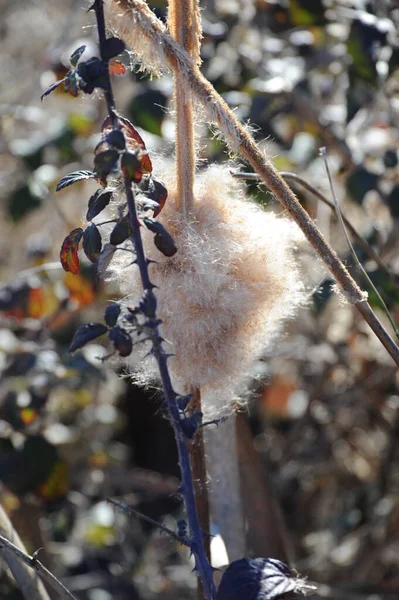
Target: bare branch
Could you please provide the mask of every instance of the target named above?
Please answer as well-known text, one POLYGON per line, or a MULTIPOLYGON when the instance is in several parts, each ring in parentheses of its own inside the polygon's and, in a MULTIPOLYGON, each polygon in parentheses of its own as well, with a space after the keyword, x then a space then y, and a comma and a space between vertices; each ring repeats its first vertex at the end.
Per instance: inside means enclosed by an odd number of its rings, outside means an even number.
MULTIPOLYGON (((34 571, 45 581, 65 600, 77 600, 75 596, 38 560, 36 555, 30 556, 15 545, 2 535, 0 535, 0 547, 2 555, 7 557, 14 556, 20 565, 26 568, 18 570, 23 574, 23 578, 22 583, 20 577, 17 581, 21 588, 27 600, 31 600, 35 598, 42 600, 50 600, 46 592, 43 585, 34 574, 34 571), (29 578, 26 573, 29 571, 32 572, 32 577, 29 578), (41 593, 40 587, 43 587, 43 593, 41 593), (29 582, 35 582, 34 586, 29 582)), ((6 558, 7 562, 10 559, 6 558)))

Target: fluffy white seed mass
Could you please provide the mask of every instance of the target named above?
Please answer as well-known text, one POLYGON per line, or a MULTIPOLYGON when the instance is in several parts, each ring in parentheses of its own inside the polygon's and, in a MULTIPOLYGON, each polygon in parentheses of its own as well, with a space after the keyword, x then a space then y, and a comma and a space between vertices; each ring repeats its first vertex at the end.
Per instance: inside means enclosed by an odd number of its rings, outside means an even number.
MULTIPOLYGON (((157 262, 149 267, 152 281, 157 287, 158 313, 163 322, 162 335, 174 346, 167 351, 176 354, 169 362, 175 389, 182 393, 192 386, 201 388, 214 398, 215 406, 208 410, 208 416, 232 405, 235 392, 255 360, 268 353, 285 320, 293 316, 304 299, 304 288, 294 254, 297 244, 302 238, 298 228, 291 222, 262 209, 246 199, 241 185, 233 179, 226 168, 214 166, 198 176, 195 192, 194 216, 188 224, 176 209, 176 197, 173 187, 173 179, 164 177, 170 195, 159 219, 174 238, 178 251, 171 259, 163 256, 154 245, 152 233, 142 228, 146 255, 157 262)), ((142 290, 137 266, 127 266, 124 256, 113 262, 113 268, 121 289, 131 304, 138 302, 142 290)), ((155 369, 146 361, 141 368, 142 380, 152 380, 155 369)))

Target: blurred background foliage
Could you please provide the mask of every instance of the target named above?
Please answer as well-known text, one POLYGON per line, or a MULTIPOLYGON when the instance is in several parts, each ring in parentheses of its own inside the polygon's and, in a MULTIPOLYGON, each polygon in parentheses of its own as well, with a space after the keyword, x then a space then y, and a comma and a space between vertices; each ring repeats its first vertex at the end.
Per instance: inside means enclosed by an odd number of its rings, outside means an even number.
MULTIPOLYGON (((101 319, 107 302, 117 297, 117 290, 99 280, 93 265, 83 259, 80 274, 63 273, 58 261, 60 244, 68 232, 81 225, 94 184, 83 181, 55 196, 57 180, 72 170, 92 168, 93 154, 106 108, 98 95, 76 99, 57 91, 41 104, 40 93, 68 71, 71 51, 84 43, 95 53, 96 37, 81 0, 1 0, 0 93, 0 499, 31 551, 43 546, 43 560, 82 598, 190 598, 195 586, 185 552, 156 531, 115 511, 104 500, 109 496, 129 494, 129 502, 153 517, 172 522, 180 516, 174 442, 156 392, 148 394, 117 377, 118 365, 104 364, 97 359, 107 351, 95 343, 71 357, 66 350, 78 325, 101 319)), ((257 139, 280 170, 295 172, 330 197, 319 146, 326 146, 342 211, 388 266, 385 272, 356 244, 359 258, 399 323, 399 169, 398 165, 399 113, 399 8, 394 0, 209 0, 203 7, 202 71, 243 121, 251 123, 257 139)), ((320 265, 307 275, 315 290, 308 304, 277 346, 274 355, 256 365, 249 418, 255 447, 267 476, 272 479, 285 521, 295 566, 321 584, 320 596, 352 600, 399 596, 399 475, 397 446, 399 430, 399 380, 393 363, 359 317, 334 292, 320 265)), ((136 125, 153 157, 155 174, 173 151, 172 81, 147 77, 133 63, 133 71, 114 81, 118 108, 136 125)), ((294 186, 300 199, 362 286, 367 287, 348 252, 343 233, 331 211, 301 187, 294 186)), ((201 126, 200 169, 209 162, 229 160, 224 145, 205 124, 201 126)), ((268 208, 279 210, 267 190, 249 182, 248 194, 268 208)), ((0 594, 13 599, 21 596, 3 572, 0 594)), ((167 17, 164 0, 150 3, 160 18, 167 17)), ((374 293, 369 300, 380 311, 374 293)))

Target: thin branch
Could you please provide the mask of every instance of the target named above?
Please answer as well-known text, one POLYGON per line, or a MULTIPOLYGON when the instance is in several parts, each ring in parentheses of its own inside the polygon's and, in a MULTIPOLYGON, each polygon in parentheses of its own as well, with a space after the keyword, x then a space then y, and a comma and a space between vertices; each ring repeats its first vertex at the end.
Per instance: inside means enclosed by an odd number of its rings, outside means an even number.
POLYGON ((377 297, 393 329, 397 338, 399 339, 399 331, 391 315, 389 310, 380 294, 368 275, 360 261, 355 251, 348 235, 343 217, 335 191, 327 159, 326 148, 320 148, 320 152, 323 157, 330 186, 330 187, 334 201, 335 208, 342 227, 351 253, 357 265, 360 269, 370 286, 373 290, 377 297))
MULTIPOLYGON (((15 545, 2 535, 0 535, 0 548, 4 551, 10 552, 17 558, 19 562, 34 570, 39 575, 41 579, 45 581, 65 600, 77 600, 75 596, 39 561, 35 555, 30 556, 15 545)), ((35 597, 43 598, 48 598, 47 593, 45 592, 36 596, 31 593, 34 590, 29 590, 25 597, 30 600, 35 597)))
MULTIPOLYGON (((22 593, 27 600, 50 600, 47 592, 41 580, 34 574, 32 570, 17 557, 13 551, 0 544, 0 555, 7 564, 22 593)), ((23 543, 8 517, 2 506, 0 504, 0 537, 7 536, 7 538, 11 537, 15 543, 11 545, 16 548, 19 552, 25 553, 26 549, 23 543)))
POLYGON ((115 500, 111 498, 107 498, 107 501, 124 512, 135 516, 151 524, 160 529, 166 533, 171 537, 183 545, 188 546, 186 547, 191 548, 191 544, 186 540, 178 536, 175 531, 149 517, 138 511, 126 504, 115 500))
POLYGON ((132 40, 132 32, 139 28, 142 37, 156 48, 162 47, 164 58, 172 69, 179 69, 186 86, 202 103, 212 121, 217 123, 227 142, 235 150, 239 150, 298 225, 310 243, 329 269, 347 300, 355 306, 384 346, 395 362, 399 367, 399 348, 395 342, 380 322, 367 302, 366 297, 351 276, 336 253, 330 246, 311 218, 300 204, 293 192, 261 150, 257 146, 252 137, 225 102, 215 90, 210 82, 203 76, 190 56, 170 35, 163 24, 142 0, 113 0, 114 9, 113 21, 120 26, 119 35, 129 44, 132 40))
MULTIPOLYGON (((397 276, 392 272, 384 261, 375 250, 354 227, 343 214, 341 210, 341 214, 346 227, 357 241, 369 258, 375 262, 379 268, 390 280, 395 287, 395 288, 399 290, 399 284, 397 276)), ((297 183, 312 194, 322 202, 334 211, 335 211, 335 207, 333 203, 328 200, 319 190, 297 174, 286 171, 279 171, 280 175, 285 180, 297 183)), ((253 173, 237 171, 230 171, 233 177, 254 181, 260 181, 260 177, 257 173, 253 173)))

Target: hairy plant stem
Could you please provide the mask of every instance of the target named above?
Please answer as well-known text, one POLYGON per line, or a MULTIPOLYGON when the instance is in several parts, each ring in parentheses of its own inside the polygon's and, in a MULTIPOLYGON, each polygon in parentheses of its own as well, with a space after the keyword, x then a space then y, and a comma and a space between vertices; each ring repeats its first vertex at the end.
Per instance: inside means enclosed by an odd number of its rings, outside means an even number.
MULTIPOLYGON (((153 45, 162 48, 164 58, 172 70, 179 69, 184 79, 185 85, 203 105, 209 116, 219 127, 227 142, 234 151, 239 150, 302 230, 308 240, 333 275, 347 300, 355 306, 384 346, 395 362, 399 367, 399 348, 378 319, 367 302, 366 298, 334 251, 327 242, 313 221, 299 203, 294 193, 281 177, 276 169, 257 146, 254 140, 226 103, 215 90, 212 85, 202 74, 188 53, 170 35, 163 24, 142 0, 107 0, 115 6, 114 24, 120 24, 120 36, 128 45, 132 39, 132 19, 135 27, 140 28, 141 35, 153 45), (120 20, 121 9, 123 14, 120 20)), ((134 48, 139 54, 140 49, 134 48)))
MULTIPOLYGON (((174 68, 174 100, 175 110, 176 146, 175 150, 176 160, 177 196, 179 207, 183 215, 187 220, 192 214, 194 203, 195 153, 193 111, 192 93, 186 89, 183 78, 178 68, 174 68)), ((176 42, 182 45, 191 57, 198 63, 199 44, 192 21, 197 4, 197 0, 169 0, 169 27, 176 42)))
MULTIPOLYGON (((194 188, 196 160, 192 94, 185 89, 184 82, 178 69, 174 69, 174 97, 176 141, 175 146, 177 190, 177 207, 187 223, 192 219, 194 210, 194 188)), ((197 511, 201 529, 206 535, 203 541, 204 548, 207 559, 211 564, 210 539, 210 515, 203 429, 199 428, 195 437, 189 444, 190 461, 197 511)), ((196 62, 200 63, 200 38, 201 34, 199 13, 197 0, 169 0, 169 13, 168 17, 169 27, 175 40, 180 43, 196 62)), ((200 388, 190 390, 192 397, 189 409, 202 413, 202 405, 200 388)), ((206 599, 205 590, 199 576, 197 586, 197 599, 202 600, 206 599)))
MULTIPOLYGON (((180 424, 180 415, 177 400, 177 395, 173 388, 167 364, 168 356, 163 349, 159 328, 159 322, 155 315, 147 318, 146 325, 149 331, 152 344, 151 351, 157 362, 161 379, 165 401, 174 433, 177 446, 182 483, 180 489, 184 499, 188 521, 190 549, 195 559, 195 565, 201 579, 207 600, 214 600, 216 596, 216 589, 213 579, 213 572, 204 549, 204 535, 199 523, 196 505, 190 462, 187 439, 180 424)), ((156 299, 153 291, 154 287, 150 280, 148 268, 149 263, 145 256, 140 230, 132 184, 129 178, 124 174, 123 179, 123 185, 127 203, 131 228, 131 239, 134 249, 144 294, 151 305, 156 307, 156 299)), ((103 0, 95 0, 92 7, 96 12, 101 56, 102 48, 106 38, 103 0)), ((109 74, 107 70, 108 84, 105 94, 109 115, 113 125, 116 129, 120 129, 109 74)))

